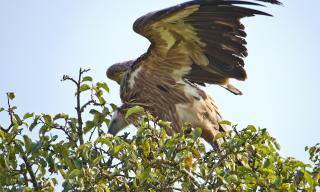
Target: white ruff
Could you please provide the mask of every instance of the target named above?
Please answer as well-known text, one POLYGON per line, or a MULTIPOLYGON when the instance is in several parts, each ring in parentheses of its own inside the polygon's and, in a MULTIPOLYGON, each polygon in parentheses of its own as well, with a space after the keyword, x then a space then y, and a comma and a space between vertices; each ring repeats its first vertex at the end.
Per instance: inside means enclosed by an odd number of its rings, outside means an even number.
POLYGON ((128 82, 130 90, 131 89, 134 87, 135 82, 135 78, 138 77, 139 74, 142 69, 142 67, 140 67, 138 68, 130 74, 129 81, 128 82))

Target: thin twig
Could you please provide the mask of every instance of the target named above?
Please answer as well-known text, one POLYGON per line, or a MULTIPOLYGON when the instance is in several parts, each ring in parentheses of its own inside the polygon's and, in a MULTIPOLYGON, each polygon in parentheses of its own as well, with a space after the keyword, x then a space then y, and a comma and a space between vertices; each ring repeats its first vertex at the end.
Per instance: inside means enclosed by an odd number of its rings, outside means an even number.
POLYGON ((233 125, 232 127, 237 136, 239 136, 239 133, 237 129, 237 125, 233 125))
POLYGON ((95 101, 93 100, 89 100, 88 102, 84 104, 81 108, 82 113, 86 107, 90 105, 95 103, 95 101))
POLYGON ((69 140, 73 141, 74 142, 76 141, 74 140, 73 139, 66 129, 64 127, 60 126, 57 127, 51 127, 54 129, 63 131, 67 136, 69 140))
POLYGON ((93 134, 95 131, 97 127, 94 127, 94 128, 89 137, 89 141, 91 141, 93 134))
POLYGON ((68 139, 71 141, 75 142, 75 141, 70 134, 66 129, 67 121, 64 126, 56 126, 48 124, 41 119, 38 120, 43 124, 47 126, 50 126, 51 129, 61 130, 62 131, 66 134, 68 139))
POLYGON ((14 125, 13 114, 14 113, 11 107, 10 100, 9 96, 7 96, 7 102, 8 108, 7 112, 8 112, 10 119, 10 124, 7 129, 6 129, 1 126, 0 127, 1 130, 5 132, 9 132, 10 130, 13 126, 14 125))

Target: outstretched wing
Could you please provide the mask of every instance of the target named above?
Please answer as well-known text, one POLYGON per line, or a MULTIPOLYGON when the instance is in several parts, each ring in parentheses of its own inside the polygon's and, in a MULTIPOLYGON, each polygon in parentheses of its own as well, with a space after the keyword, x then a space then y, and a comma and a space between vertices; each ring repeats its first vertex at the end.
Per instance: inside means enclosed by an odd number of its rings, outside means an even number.
MULTIPOLYGON (((245 5, 256 6, 262 6, 251 1, 231 0, 195 0, 145 15, 136 20, 133 27, 134 31, 146 37, 151 43, 147 53, 139 58, 135 68, 142 67, 149 75, 159 75, 166 74, 178 81, 185 78, 193 82, 200 84, 208 83, 213 84, 228 85, 229 78, 234 78, 240 80, 246 80, 246 75, 243 58, 247 56, 244 26, 240 22, 241 18, 257 15, 265 15, 270 16, 269 14, 241 6, 245 5)), ((273 0, 257 0, 276 4, 280 4, 280 2, 273 0)))

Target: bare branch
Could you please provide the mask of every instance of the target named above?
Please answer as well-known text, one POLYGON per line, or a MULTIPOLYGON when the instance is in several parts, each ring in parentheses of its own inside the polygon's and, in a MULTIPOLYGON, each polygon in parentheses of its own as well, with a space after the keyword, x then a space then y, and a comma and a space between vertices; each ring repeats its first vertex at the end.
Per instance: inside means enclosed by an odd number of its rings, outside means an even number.
POLYGON ((80 145, 84 144, 83 133, 83 122, 82 118, 81 103, 81 99, 80 95, 81 91, 80 90, 81 86, 81 82, 82 74, 90 70, 84 70, 80 68, 79 73, 79 75, 77 85, 77 90, 76 94, 77 98, 77 104, 76 108, 78 120, 78 127, 77 127, 79 138, 80 145))
POLYGON ((76 80, 71 77, 67 75, 63 75, 63 78, 60 80, 63 81, 70 80, 71 81, 75 84, 77 85, 78 84, 76 80))

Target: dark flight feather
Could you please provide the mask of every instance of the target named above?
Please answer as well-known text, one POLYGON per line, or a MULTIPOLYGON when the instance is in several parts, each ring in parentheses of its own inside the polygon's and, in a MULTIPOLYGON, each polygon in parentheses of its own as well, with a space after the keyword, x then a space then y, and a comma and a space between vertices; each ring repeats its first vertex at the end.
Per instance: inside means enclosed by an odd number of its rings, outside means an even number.
MULTIPOLYGON (((189 79, 192 82, 202 85, 205 83, 222 85, 228 83, 228 78, 234 78, 240 80, 246 80, 246 73, 244 69, 244 63, 243 58, 247 56, 246 42, 245 40, 246 34, 243 26, 240 21, 241 18, 259 15, 271 16, 270 14, 257 10, 241 6, 241 5, 260 6, 264 6, 256 2, 236 0, 196 0, 183 3, 177 6, 167 8, 156 12, 152 12, 136 20, 133 26, 134 31, 146 37, 150 40, 151 44, 147 55, 156 50, 158 45, 162 44, 168 40, 163 38, 160 34, 162 30, 166 30, 175 38, 175 42, 174 46, 178 46, 181 41, 190 41, 190 45, 199 47, 203 53, 198 53, 197 57, 201 59, 201 54, 208 58, 209 64, 204 66, 194 60, 193 64, 187 63, 185 65, 192 65, 191 69, 183 78, 189 79), (204 45, 203 47, 197 44, 194 39, 184 39, 183 29, 185 27, 191 26, 196 35, 204 45), (171 30, 170 25, 180 23, 181 30, 175 26, 171 30), (188 10, 194 8, 195 5, 199 7, 192 12, 188 10), (200 65, 195 71, 194 65, 200 65), (187 11, 186 15, 182 12, 187 11), (169 18, 170 22, 165 20, 169 18), (154 26, 162 27, 160 29, 154 26), (174 19, 170 20, 171 16, 174 19)), ((255 0, 275 4, 282 4, 277 0, 255 0)), ((157 65, 157 61, 153 63, 148 61, 148 65, 157 65)), ((146 61, 149 56, 145 56, 146 61)), ((191 51, 195 48, 190 48, 191 51)))

